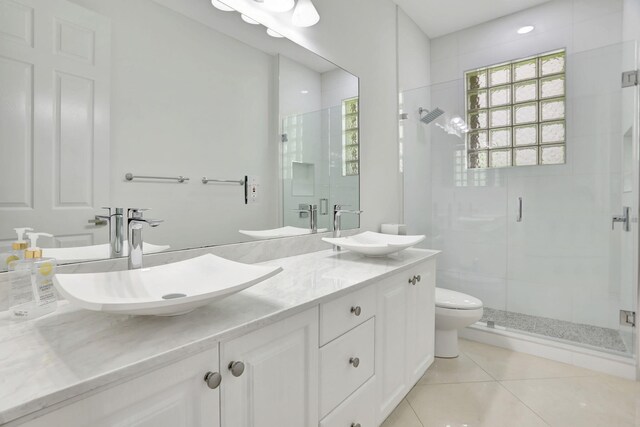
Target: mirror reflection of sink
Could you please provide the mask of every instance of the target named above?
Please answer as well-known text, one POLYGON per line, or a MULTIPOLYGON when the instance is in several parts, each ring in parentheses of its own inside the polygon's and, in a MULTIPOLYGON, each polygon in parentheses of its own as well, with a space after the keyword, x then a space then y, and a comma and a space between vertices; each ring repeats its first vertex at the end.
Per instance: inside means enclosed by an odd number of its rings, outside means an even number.
POLYGON ((196 308, 238 292, 277 274, 282 271, 281 267, 245 264, 232 261, 210 254, 183 261, 149 268, 101 273, 73 274, 57 274, 54 278, 54 284, 59 293, 73 304, 89 310, 123 314, 169 316, 188 313, 196 308))
MULTIPOLYGON (((276 238, 296 236, 311 234, 311 230, 308 228, 302 228, 290 226, 286 226, 280 228, 264 230, 239 230, 239 232, 243 234, 254 238, 259 240, 276 238)), ((323 233, 329 230, 325 228, 317 229, 317 233, 323 233)))
MULTIPOLYGON (((84 261, 108 259, 111 255, 110 244, 100 244, 87 246, 60 248, 42 248, 44 257, 50 257, 54 258, 59 262, 65 262, 84 261)), ((155 245, 144 241, 143 248, 143 254, 152 254, 162 252, 170 249, 170 245, 155 245)), ((125 240, 123 247, 123 257, 128 256, 128 241, 125 240)))
POLYGON ((367 231, 353 236, 336 238, 323 238, 322 240, 345 249, 368 256, 384 256, 401 251, 417 244, 424 240, 427 237, 423 235, 415 235, 411 236, 401 235, 391 235, 367 231))

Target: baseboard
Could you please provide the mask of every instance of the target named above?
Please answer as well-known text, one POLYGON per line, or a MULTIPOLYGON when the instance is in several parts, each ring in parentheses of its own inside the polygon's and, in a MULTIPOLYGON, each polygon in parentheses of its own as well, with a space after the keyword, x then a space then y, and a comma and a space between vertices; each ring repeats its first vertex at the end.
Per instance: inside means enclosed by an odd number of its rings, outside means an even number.
POLYGON ((635 358, 620 356, 541 338, 504 330, 490 328, 480 325, 472 325, 459 331, 459 336, 463 338, 553 360, 632 380, 636 380, 636 362, 635 358))

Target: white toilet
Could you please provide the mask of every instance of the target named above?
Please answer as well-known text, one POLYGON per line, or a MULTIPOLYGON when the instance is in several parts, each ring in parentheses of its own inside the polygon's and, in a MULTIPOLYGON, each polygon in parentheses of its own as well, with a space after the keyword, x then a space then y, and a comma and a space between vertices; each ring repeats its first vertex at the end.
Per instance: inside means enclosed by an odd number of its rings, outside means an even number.
POLYGON ((436 287, 435 292, 435 356, 442 358, 454 358, 458 356, 458 329, 468 326, 481 319, 483 312, 483 305, 482 301, 474 297, 458 292, 436 287))

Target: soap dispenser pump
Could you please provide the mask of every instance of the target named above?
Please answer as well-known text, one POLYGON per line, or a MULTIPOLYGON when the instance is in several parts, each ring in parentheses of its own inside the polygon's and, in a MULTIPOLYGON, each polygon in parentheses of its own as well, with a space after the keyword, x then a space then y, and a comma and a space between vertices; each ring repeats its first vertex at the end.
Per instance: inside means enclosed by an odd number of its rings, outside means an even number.
POLYGON ((42 249, 37 246, 37 241, 40 236, 43 236, 52 238, 54 236, 51 234, 42 232, 38 233, 32 232, 26 232, 27 235, 31 244, 25 251, 25 257, 24 255, 25 260, 38 260, 42 258, 42 249))
POLYGON ((21 228, 16 228, 14 229, 17 235, 17 240, 13 242, 11 247, 11 251, 7 253, 2 253, 0 256, 0 271, 4 271, 8 269, 10 264, 16 261, 24 259, 24 253, 28 246, 27 242, 24 238, 24 233, 27 231, 33 231, 33 229, 29 227, 25 227, 21 228))
POLYGON ((55 273, 56 260, 52 258, 43 258, 42 249, 37 246, 37 241, 40 236, 53 237, 50 233, 31 233, 26 233, 31 243, 24 253, 24 259, 13 262, 10 266, 13 275, 12 280, 12 306, 10 310, 14 319, 25 320, 32 319, 47 314, 56 310, 57 306, 56 292, 53 283, 53 277, 55 273))

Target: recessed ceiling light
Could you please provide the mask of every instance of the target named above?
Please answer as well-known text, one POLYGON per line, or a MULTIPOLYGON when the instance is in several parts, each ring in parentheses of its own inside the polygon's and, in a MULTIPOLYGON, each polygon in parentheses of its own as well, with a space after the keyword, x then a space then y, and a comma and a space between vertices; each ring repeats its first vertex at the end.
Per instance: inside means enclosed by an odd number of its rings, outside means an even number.
POLYGON ((285 37, 275 31, 269 28, 268 27, 266 31, 269 36, 276 38, 282 38, 285 37))
POLYGON ((230 7, 218 0, 211 0, 212 5, 216 8, 222 11, 234 11, 234 9, 230 7))
POLYGON ((309 27, 319 23, 320 17, 311 0, 298 0, 294 11, 292 17, 292 22, 295 26, 302 27, 309 27))
POLYGON ((247 16, 243 14, 241 14, 241 19, 245 22, 249 24, 255 25, 259 25, 260 23, 247 16))
POLYGON ((528 26, 524 26, 518 29, 517 32, 519 34, 526 34, 534 30, 535 27, 530 25, 528 26))
POLYGON ((301 90, 301 94, 307 94, 310 92, 307 90, 301 90))

